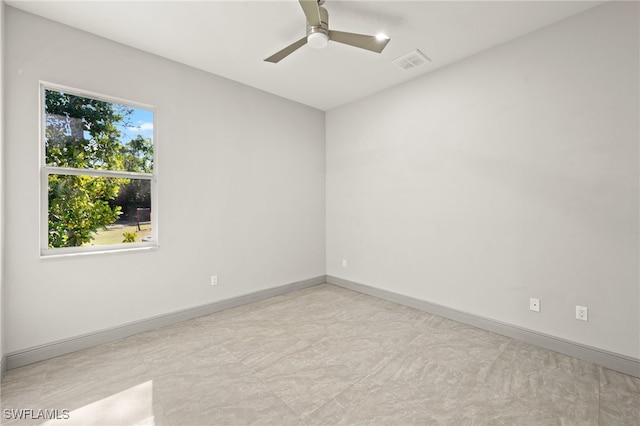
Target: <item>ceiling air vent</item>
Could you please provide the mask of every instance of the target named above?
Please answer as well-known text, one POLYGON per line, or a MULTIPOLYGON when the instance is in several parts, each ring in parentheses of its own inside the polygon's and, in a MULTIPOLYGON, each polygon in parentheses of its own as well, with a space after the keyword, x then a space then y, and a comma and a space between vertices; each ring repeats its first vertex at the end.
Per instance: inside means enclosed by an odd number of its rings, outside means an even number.
POLYGON ((423 65, 431 60, 423 54, 420 50, 416 49, 392 61, 392 62, 400 67, 406 71, 423 65))

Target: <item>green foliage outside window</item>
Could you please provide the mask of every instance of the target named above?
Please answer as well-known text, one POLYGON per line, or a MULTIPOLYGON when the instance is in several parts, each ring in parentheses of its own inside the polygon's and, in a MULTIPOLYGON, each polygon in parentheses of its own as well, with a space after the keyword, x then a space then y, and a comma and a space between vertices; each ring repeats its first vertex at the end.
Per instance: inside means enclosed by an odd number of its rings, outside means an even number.
MULTIPOLYGON (((153 141, 139 135, 127 142, 122 142, 120 128, 131 125, 129 121, 133 108, 108 102, 45 89, 46 126, 45 131, 45 160, 47 166, 76 169, 111 170, 145 173, 153 173, 153 141)), ((114 203, 121 191, 135 195, 141 192, 139 187, 144 184, 145 180, 114 177, 100 177, 63 173, 49 173, 48 182, 48 248, 81 246, 92 242, 94 233, 114 223, 121 215, 121 207, 114 203)))
POLYGON ((135 242, 137 237, 137 233, 126 232, 122 234, 124 238, 122 242, 125 243, 131 243, 135 242))

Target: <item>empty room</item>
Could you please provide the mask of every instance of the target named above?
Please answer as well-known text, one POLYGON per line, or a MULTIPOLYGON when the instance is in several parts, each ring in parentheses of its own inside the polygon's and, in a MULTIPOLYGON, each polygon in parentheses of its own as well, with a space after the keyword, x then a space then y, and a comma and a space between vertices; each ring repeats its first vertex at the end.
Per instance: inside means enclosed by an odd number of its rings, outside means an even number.
POLYGON ((0 373, 0 423, 10 425, 640 425, 640 3, 633 1, 381 1, 377 0, 185 1, 51 1, 0 0, 0 373))

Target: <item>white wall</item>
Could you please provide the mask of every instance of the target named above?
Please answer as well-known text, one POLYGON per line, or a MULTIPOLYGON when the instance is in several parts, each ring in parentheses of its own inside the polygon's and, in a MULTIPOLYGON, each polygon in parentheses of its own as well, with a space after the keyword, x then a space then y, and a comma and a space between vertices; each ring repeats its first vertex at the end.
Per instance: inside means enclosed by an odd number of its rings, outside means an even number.
POLYGON ((6 86, 7 123, 6 146, 6 284, 6 353, 170 312, 323 275, 325 271, 324 198, 324 113, 206 73, 7 7, 6 86), (38 101, 39 79, 156 106, 159 185, 159 250, 151 252, 87 256, 61 259, 40 259, 38 247, 39 186, 38 169, 38 101), (209 286, 209 276, 219 274, 219 286, 209 286))
POLYGON ((638 3, 610 3, 479 54, 411 82, 327 113, 327 274, 358 282, 632 357, 640 358, 639 200, 639 54, 638 3), (589 323, 574 320, 576 304, 589 307, 589 323), (539 315, 528 310, 529 296, 542 299, 539 315), (348 259, 348 268, 341 268, 341 259, 348 259))
MULTIPOLYGON (((4 335, 4 300, 3 296, 4 290, 4 221, 4 166, 4 158, 3 154, 4 148, 4 84, 3 78, 4 62, 4 28, 5 30, 4 17, 5 5, 3 0, 0 0, 0 361, 5 354, 4 335)), ((0 379, 3 373, 0 372, 0 379)))

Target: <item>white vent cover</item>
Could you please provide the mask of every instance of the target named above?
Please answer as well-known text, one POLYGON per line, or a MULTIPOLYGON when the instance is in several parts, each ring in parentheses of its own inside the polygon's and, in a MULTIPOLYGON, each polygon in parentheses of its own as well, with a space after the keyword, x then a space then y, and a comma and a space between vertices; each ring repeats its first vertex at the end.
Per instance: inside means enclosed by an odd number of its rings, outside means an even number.
POLYGON ((420 50, 417 49, 391 61, 406 71, 407 70, 415 68, 421 66, 430 61, 430 59, 423 54, 420 50))

